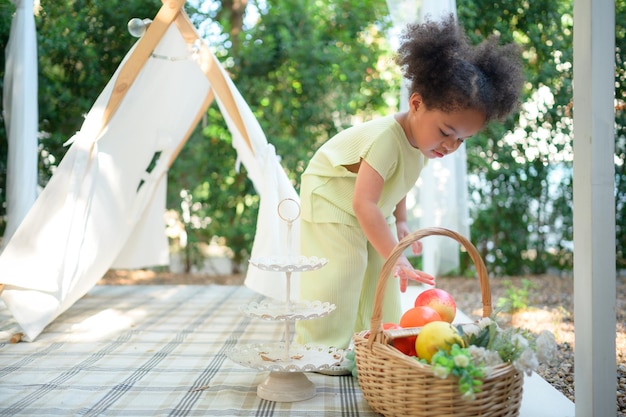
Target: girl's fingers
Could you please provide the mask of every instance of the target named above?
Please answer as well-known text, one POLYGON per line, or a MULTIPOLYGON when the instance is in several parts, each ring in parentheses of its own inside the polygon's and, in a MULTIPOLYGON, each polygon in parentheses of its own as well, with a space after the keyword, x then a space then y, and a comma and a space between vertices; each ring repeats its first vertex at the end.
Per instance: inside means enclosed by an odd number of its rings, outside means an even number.
POLYGON ((408 285, 408 280, 411 279, 415 279, 415 277, 408 278, 406 270, 398 266, 394 269, 394 277, 399 278, 400 284, 400 290, 403 294, 406 290, 408 285))
POLYGON ((412 270, 408 271, 400 267, 396 267, 394 271, 394 276, 400 278, 400 289, 403 294, 406 291, 408 284, 409 279, 414 281, 433 286, 435 285, 435 278, 432 276, 421 271, 412 270))
POLYGON ((420 277, 423 278, 419 281, 421 282, 428 285, 435 286, 435 278, 429 275, 424 276, 426 277, 420 277))
POLYGON ((432 276, 421 271, 416 271, 416 276, 412 279, 414 280, 425 284, 434 286, 435 284, 435 278, 432 276))

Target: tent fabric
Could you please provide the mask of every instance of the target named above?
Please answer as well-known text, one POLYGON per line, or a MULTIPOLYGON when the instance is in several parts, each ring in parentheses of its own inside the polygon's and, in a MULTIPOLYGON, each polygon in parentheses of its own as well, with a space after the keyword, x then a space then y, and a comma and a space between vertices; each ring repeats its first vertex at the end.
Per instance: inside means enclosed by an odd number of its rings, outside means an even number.
MULTIPOLYGON (((92 288, 109 268, 135 268, 169 264, 169 257, 164 218, 167 170, 195 123, 194 117, 206 109, 214 96, 223 113, 233 136, 233 146, 261 198, 257 232, 252 250, 253 257, 292 253, 287 248, 287 224, 279 219, 275 210, 282 198, 297 199, 297 194, 281 166, 273 146, 268 143, 260 126, 242 97, 216 58, 205 45, 190 41, 190 31, 198 38, 182 9, 175 24, 170 25, 149 58, 142 67, 115 111, 108 108, 117 79, 138 46, 132 48, 88 114, 82 128, 68 142, 70 149, 0 257, 0 283, 6 284, 1 296, 24 331, 26 341, 33 341, 45 327, 92 288)), ((285 295, 285 280, 270 272, 249 268, 246 286, 268 297, 283 299, 285 295)), ((298 226, 291 229, 292 240, 297 240, 298 226)), ((297 285, 292 285, 292 293, 297 295, 297 285)))
MULTIPOLYGON (((134 267, 163 264, 168 249, 162 216, 164 204, 151 204, 155 196, 163 197, 169 156, 173 154, 207 95, 210 87, 208 80, 196 62, 190 59, 174 60, 151 58, 144 66, 115 114, 102 132, 99 125, 118 70, 95 103, 79 132, 71 140, 71 145, 52 178, 31 209, 0 257, 0 282, 6 284, 1 296, 30 340, 34 339, 45 326, 87 292, 113 264, 134 267), (159 210, 161 218, 147 227, 141 220, 155 219, 159 210), (152 170, 147 171, 157 152, 161 156, 152 170)), ((162 56, 179 57, 189 55, 187 44, 173 25, 160 42, 155 52, 162 56)))
POLYGON ((9 40, 5 49, 6 63, 4 82, 3 113, 8 140, 6 203, 7 222, 2 242, 2 248, 7 243, 35 201, 37 194, 37 178, 38 174, 37 159, 38 152, 37 147, 38 112, 37 103, 37 62, 36 33, 32 0, 13 0, 16 6, 16 11, 12 21, 9 40))
MULTIPOLYGON (((201 40, 183 10, 172 13, 172 4, 164 4, 145 35, 130 51, 89 112, 81 129, 68 142, 70 148, 51 179, 0 256, 0 284, 4 284, 3 299, 24 331, 26 341, 32 341, 57 317, 91 289, 109 268, 135 268, 169 264, 169 254, 163 219, 167 171, 201 114, 214 98, 223 113, 232 137, 232 145, 261 199, 255 237, 251 253, 252 258, 297 256, 299 237, 299 221, 289 224, 278 216, 278 204, 285 199, 300 201, 293 185, 282 168, 274 147, 269 143, 254 115, 218 60, 201 40)), ((287 280, 284 274, 249 266, 245 281, 247 287, 269 298, 284 300, 287 292, 287 280)), ((291 274, 289 299, 299 299, 298 273, 291 274)))
MULTIPOLYGON (((233 146, 237 152, 238 158, 246 168, 247 173, 260 197, 260 203, 253 246, 251 252, 251 258, 286 257, 298 255, 298 247, 293 245, 299 243, 299 222, 295 221, 291 226, 278 216, 278 207, 281 201, 289 198, 299 203, 299 197, 281 165, 274 146, 269 143, 260 125, 247 104, 226 73, 223 67, 219 66, 221 74, 228 86, 237 107, 237 114, 241 116, 250 142, 249 146, 244 140, 242 132, 237 128, 232 116, 233 112, 228 109, 218 95, 216 100, 225 118, 233 139, 233 146)), ((268 297, 278 300, 285 300, 287 289, 286 277, 278 272, 262 270, 252 265, 248 268, 244 284, 251 289, 268 297)), ((298 273, 292 273, 289 297, 293 300, 299 299, 298 273)))

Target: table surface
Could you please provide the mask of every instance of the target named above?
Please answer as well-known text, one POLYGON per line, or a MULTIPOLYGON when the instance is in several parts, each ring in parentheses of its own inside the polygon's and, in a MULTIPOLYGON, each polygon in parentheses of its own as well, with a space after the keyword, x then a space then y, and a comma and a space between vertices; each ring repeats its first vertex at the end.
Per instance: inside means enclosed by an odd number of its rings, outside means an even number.
MULTIPOLYGON (((0 300, 0 416, 208 416, 379 416, 366 404, 356 378, 327 376, 315 373, 304 374, 316 387, 314 398, 293 402, 277 402, 260 399, 256 387, 267 379, 269 372, 245 367, 229 359, 228 354, 237 346, 282 340, 284 324, 243 315, 241 308, 252 302, 262 302, 264 298, 243 286, 203 286, 97 286, 59 317, 33 342, 10 344, 7 339, 18 329, 5 305, 0 300)), ((535 410, 546 409, 527 399, 527 382, 521 415, 538 417, 535 410)), ((539 377, 533 376, 530 381, 539 378, 528 388, 537 390, 537 394, 547 392, 541 382, 551 387, 539 377)), ((573 416, 573 404, 557 402, 562 416, 573 416)))

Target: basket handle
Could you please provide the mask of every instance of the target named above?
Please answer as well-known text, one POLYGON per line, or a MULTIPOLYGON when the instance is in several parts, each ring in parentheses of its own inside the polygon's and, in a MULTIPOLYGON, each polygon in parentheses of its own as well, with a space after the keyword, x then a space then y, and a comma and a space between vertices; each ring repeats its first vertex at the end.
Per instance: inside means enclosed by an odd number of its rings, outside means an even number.
POLYGON ((368 340, 368 348, 372 346, 374 340, 379 340, 383 333, 382 324, 382 307, 387 280, 392 274, 392 270, 397 260, 408 247, 416 241, 428 236, 446 236, 454 239, 458 242, 466 249, 475 265, 481 289, 483 309, 483 317, 488 317, 492 314, 491 295, 488 274, 485 264, 474 245, 467 239, 458 233, 445 228, 435 227, 431 227, 418 230, 409 234, 398 243, 394 248, 382 268, 380 274, 376 290, 370 328, 371 334, 368 340))

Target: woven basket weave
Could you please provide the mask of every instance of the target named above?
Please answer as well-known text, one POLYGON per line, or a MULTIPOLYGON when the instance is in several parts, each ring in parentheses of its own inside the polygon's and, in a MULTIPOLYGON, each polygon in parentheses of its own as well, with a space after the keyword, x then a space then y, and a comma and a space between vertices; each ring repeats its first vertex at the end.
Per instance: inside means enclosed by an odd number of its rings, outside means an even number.
MULTIPOLYGON (((491 296, 488 277, 485 265, 476 249, 467 239, 455 232, 442 228, 426 228, 414 232, 398 243, 381 270, 375 296, 373 314, 371 320, 371 331, 356 333, 354 337, 358 379, 365 399, 373 410, 386 416, 447 417, 474 416, 509 417, 518 416, 522 397, 523 375, 508 363, 497 366, 489 376, 484 379, 482 387, 474 400, 462 399, 459 390, 457 378, 452 376, 442 379, 434 376, 430 365, 423 364, 399 351, 391 345, 391 338, 384 333, 382 327, 382 306, 386 282, 391 274, 394 264, 406 248, 416 241, 431 235, 445 236, 455 239, 467 250, 476 267, 481 289, 484 318, 491 314, 491 296)), ((412 333, 417 334, 418 328, 412 333)))

